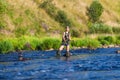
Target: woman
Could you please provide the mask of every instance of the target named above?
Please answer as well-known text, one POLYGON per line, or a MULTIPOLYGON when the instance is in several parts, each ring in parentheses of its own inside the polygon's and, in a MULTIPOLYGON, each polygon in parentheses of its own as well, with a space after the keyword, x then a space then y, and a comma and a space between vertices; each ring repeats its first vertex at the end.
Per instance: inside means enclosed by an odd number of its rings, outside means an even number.
POLYGON ((71 40, 70 34, 69 30, 70 32, 69 26, 67 26, 65 32, 63 34, 62 39, 62 43, 59 49, 56 54, 57 56, 61 56, 61 52, 60 54, 61 50, 63 50, 63 49, 66 45, 66 51, 67 51, 65 55, 63 56, 69 57, 70 56, 69 49, 70 40, 71 40))

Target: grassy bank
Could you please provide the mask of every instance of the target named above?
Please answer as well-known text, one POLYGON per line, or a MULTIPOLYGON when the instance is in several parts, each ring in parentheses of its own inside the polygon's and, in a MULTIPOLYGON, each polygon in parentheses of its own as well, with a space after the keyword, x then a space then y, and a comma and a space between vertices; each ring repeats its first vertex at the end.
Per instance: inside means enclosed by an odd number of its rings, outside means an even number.
MULTIPOLYGON (((33 37, 23 36, 22 37, 16 38, 11 38, 1 39, 0 42, 0 51, 1 55, 3 53, 7 53, 12 51, 21 50, 47 50, 54 49, 58 49, 61 43, 61 39, 57 38, 42 38, 42 39, 37 37, 33 37)), ((98 48, 104 46, 115 45, 119 45, 120 43, 120 36, 112 37, 114 36, 102 36, 98 37, 93 39, 94 38, 78 38, 72 39, 70 45, 71 49, 76 47, 80 47, 82 48, 84 47, 92 49, 98 48)))

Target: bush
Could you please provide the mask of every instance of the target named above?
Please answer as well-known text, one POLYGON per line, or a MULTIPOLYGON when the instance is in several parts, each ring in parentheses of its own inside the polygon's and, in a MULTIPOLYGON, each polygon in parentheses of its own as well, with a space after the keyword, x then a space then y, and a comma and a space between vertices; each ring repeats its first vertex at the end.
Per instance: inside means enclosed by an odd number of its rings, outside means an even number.
POLYGON ((101 40, 100 43, 103 45, 109 45, 109 42, 105 40, 101 40))
POLYGON ((120 28, 118 27, 113 27, 112 29, 114 33, 118 34, 119 32, 120 34, 120 28))
POLYGON ((72 26, 72 22, 68 19, 67 15, 64 11, 60 10, 57 12, 56 19, 56 20, 62 24, 64 26, 72 26))
POLYGON ((90 21, 95 22, 99 21, 99 19, 103 11, 103 6, 96 0, 94 1, 93 1, 89 8, 86 10, 88 10, 87 14, 90 20, 90 21))
POLYGON ((49 38, 48 39, 44 39, 42 45, 40 46, 44 49, 41 50, 45 50, 50 49, 53 47, 53 40, 49 38))
POLYGON ((17 27, 15 31, 16 37, 20 37, 26 34, 28 35, 29 33, 28 32, 28 28, 26 27, 18 27, 18 29, 17 27))
POLYGON ((112 33, 112 28, 111 27, 101 23, 95 23, 91 25, 90 28, 90 33, 112 33))
POLYGON ((40 7, 45 9, 46 11, 51 17, 55 17, 57 13, 57 9, 52 2, 52 0, 45 0, 40 6, 40 7))
POLYGON ((116 36, 116 44, 119 45, 120 45, 120 36, 116 36))
POLYGON ((19 17, 15 19, 14 22, 15 25, 19 25, 23 22, 23 18, 21 17, 19 17))
POLYGON ((40 46, 41 42, 39 39, 35 38, 36 39, 32 39, 30 42, 31 48, 34 50, 40 50, 40 46))
POLYGON ((58 49, 60 47, 61 41, 58 39, 53 39, 53 49, 58 49))
POLYGON ((6 53, 10 51, 13 51, 14 49, 13 45, 12 44, 9 40, 2 40, 4 41, 0 41, 0 53, 6 53))
POLYGON ((74 47, 82 47, 83 46, 82 41, 81 39, 79 39, 71 41, 71 46, 74 47))
POLYGON ((3 14, 7 12, 7 9, 8 5, 6 1, 7 0, 0 0, 0 14, 3 14))
POLYGON ((63 26, 72 26, 73 25, 72 21, 68 19, 68 17, 66 13, 55 6, 52 2, 52 0, 46 0, 39 6, 44 9, 45 9, 46 12, 53 18, 57 21, 63 26))
POLYGON ((85 46, 89 48, 96 48, 100 46, 100 42, 99 41, 95 39, 94 39, 87 38, 83 39, 83 46, 85 46))
POLYGON ((2 21, 0 21, 0 29, 1 29, 5 28, 6 25, 7 24, 2 21))
POLYGON ((120 40, 116 40, 116 44, 119 45, 120 45, 120 40))
POLYGON ((71 29, 71 36, 76 37, 80 37, 80 31, 77 29, 71 29))
POLYGON ((100 46, 100 42, 98 40, 86 38, 84 39, 78 39, 71 42, 71 46, 79 47, 83 47, 96 48, 100 46))
POLYGON ((40 49, 43 50, 54 49, 58 49, 60 45, 61 41, 59 39, 49 38, 45 38, 45 40, 44 38, 40 44, 40 49))
POLYGON ((111 36, 106 36, 108 37, 103 38, 111 44, 114 44, 116 42, 116 38, 111 36))
POLYGON ((116 42, 116 38, 111 36, 106 36, 104 37, 99 37, 98 39, 101 43, 101 44, 105 45, 104 44, 108 45, 109 44, 115 44, 116 42))
POLYGON ((16 40, 18 41, 16 45, 17 45, 17 49, 21 50, 25 50, 26 46, 25 48, 25 44, 28 42, 29 44, 29 39, 26 39, 28 38, 23 36, 21 37, 20 37, 16 40))

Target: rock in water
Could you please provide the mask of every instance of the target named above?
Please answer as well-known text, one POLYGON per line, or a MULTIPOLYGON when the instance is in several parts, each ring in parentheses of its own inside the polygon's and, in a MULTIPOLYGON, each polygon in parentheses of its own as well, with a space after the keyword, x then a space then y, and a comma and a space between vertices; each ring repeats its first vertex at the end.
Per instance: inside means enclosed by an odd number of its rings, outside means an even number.
POLYGON ((120 50, 117 50, 116 53, 120 54, 120 50))

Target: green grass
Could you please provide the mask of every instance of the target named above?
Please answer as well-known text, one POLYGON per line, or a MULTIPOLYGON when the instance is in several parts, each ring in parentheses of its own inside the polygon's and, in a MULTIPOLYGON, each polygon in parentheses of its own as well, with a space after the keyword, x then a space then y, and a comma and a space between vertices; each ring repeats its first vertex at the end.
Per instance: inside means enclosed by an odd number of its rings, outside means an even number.
MULTIPOLYGON (((95 24, 91 25, 91 27, 87 24, 89 20, 88 21, 88 16, 86 15, 86 11, 87 11, 86 7, 90 6, 92 0, 76 0, 72 1, 68 0, 30 0, 26 2, 26 1, 2 0, 0 0, 0 31, 0 37, 15 37, 24 36, 22 35, 30 36, 32 33, 34 37, 35 36, 37 35, 37 36, 41 37, 41 33, 44 36, 46 36, 47 31, 50 35, 54 32, 53 31, 57 30, 61 33, 64 29, 64 26, 68 25, 72 27, 72 31, 71 29, 72 35, 74 37, 79 37, 84 36, 88 32, 101 34, 105 33, 109 34, 113 33, 118 34, 119 32, 119 26, 117 27, 108 26, 107 24, 95 24), (49 29, 46 31, 44 28, 43 24, 47 25, 49 29), (6 34, 2 34, 2 30, 6 32, 6 34), (12 34, 12 36, 6 35, 7 34, 12 34), (20 5, 22 4, 20 3, 28 3, 26 4, 20 5), (31 5, 32 3, 32 7, 31 5)), ((120 13, 119 6, 119 1, 114 2, 113 0, 109 1, 100 0, 99 2, 103 5, 104 10, 104 14, 100 17, 100 21, 101 21, 104 23, 110 22, 114 24, 119 24, 120 22, 120 16, 117 14, 120 13)))
MULTIPOLYGON (((57 38, 52 38, 50 37, 46 38, 42 38, 41 40, 41 38, 30 36, 32 37, 28 36, 21 36, 23 37, 15 38, 11 38, 1 39, 0 42, 0 53, 7 53, 11 51, 22 50, 48 50, 55 49, 55 50, 59 48, 61 44, 61 39, 57 38)), ((89 37, 85 38, 79 38, 73 39, 70 43, 71 50, 74 47, 84 47, 92 49, 98 48, 102 46, 103 45, 112 45, 110 44, 119 45, 120 43, 120 36, 112 37, 114 36, 100 36, 97 38, 87 38, 89 37)))
POLYGON ((13 44, 8 40, 3 40, 1 41, 0 42, 0 53, 6 53, 10 51, 13 51, 14 49, 13 44))
POLYGON ((112 29, 113 28, 109 26, 102 23, 93 23, 95 24, 91 24, 89 28, 90 29, 90 33, 100 33, 98 34, 103 33, 108 33, 109 34, 113 32, 112 29))
POLYGON ((116 39, 116 37, 110 36, 100 36, 102 37, 98 37, 98 42, 99 40, 102 45, 103 45, 116 44, 116 41, 120 39, 116 39))

